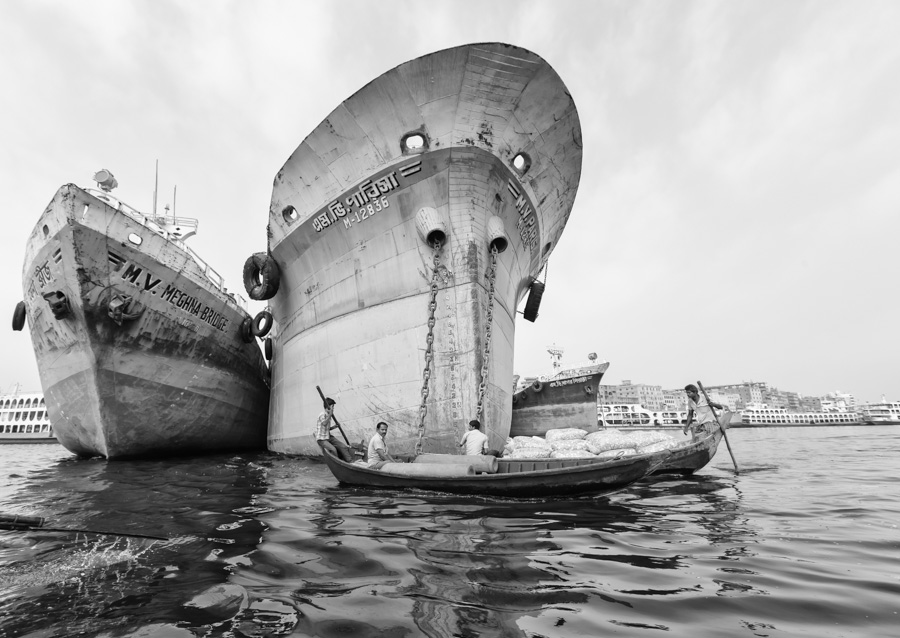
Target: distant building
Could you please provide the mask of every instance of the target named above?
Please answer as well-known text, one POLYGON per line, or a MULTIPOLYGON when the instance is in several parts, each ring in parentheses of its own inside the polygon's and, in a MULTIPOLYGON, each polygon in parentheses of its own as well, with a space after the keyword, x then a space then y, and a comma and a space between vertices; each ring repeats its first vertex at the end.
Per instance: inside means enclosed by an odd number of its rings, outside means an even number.
POLYGON ((831 401, 838 404, 842 402, 846 407, 847 410, 854 410, 859 405, 856 399, 853 395, 846 393, 842 393, 838 391, 827 393, 823 399, 831 401))
MULTIPOLYGON (((824 397, 804 397, 796 392, 781 390, 764 382, 745 382, 738 384, 704 386, 711 400, 722 405, 732 412, 738 413, 752 405, 765 405, 767 409, 781 409, 791 413, 826 412, 838 412, 853 411, 857 406, 857 401, 853 395, 837 392, 830 392, 824 397)), ((629 380, 623 380, 620 385, 600 385, 598 391, 598 402, 602 404, 639 404, 651 410, 683 411, 687 409, 687 399, 683 388, 663 390, 661 386, 633 383, 629 380)))
POLYGON ((822 403, 822 399, 818 397, 800 397, 800 412, 823 412, 822 403))
POLYGON ((664 410, 667 406, 661 386, 642 384, 635 384, 628 380, 623 380, 620 385, 600 385, 598 392, 598 402, 608 404, 620 403, 625 404, 639 404, 650 410, 664 410))

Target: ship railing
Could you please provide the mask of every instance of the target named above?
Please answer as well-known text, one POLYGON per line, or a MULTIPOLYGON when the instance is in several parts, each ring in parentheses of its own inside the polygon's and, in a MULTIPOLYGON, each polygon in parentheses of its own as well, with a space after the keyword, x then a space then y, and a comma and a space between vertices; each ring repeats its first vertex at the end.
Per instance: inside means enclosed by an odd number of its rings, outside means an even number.
POLYGON ((85 189, 93 196, 106 202, 120 212, 133 219, 165 239, 175 244, 191 256, 209 282, 239 307, 249 312, 247 300, 240 295, 236 295, 227 291, 223 277, 218 273, 176 234, 169 231, 161 224, 183 226, 197 229, 198 221, 193 218, 166 216, 148 216, 121 200, 105 192, 94 189, 85 189))

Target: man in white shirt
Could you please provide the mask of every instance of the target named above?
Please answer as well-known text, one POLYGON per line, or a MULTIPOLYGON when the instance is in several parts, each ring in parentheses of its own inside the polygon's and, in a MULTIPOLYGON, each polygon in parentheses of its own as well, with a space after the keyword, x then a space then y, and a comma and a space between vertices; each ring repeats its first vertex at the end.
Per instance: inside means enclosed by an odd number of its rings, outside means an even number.
POLYGON ((711 408, 722 410, 722 406, 716 403, 709 401, 705 398, 701 398, 697 387, 692 384, 685 386, 685 391, 688 397, 688 413, 686 423, 683 429, 685 435, 690 428, 692 435, 692 440, 696 440, 712 432, 714 427, 718 427, 718 422, 715 417, 711 408))
POLYGON ((383 422, 379 422, 376 426, 376 433, 370 440, 368 448, 368 467, 374 469, 380 469, 386 462, 396 462, 388 451, 385 439, 388 429, 387 423, 383 422))
POLYGON ((473 420, 469 422, 469 429, 462 437, 457 447, 465 447, 466 455, 478 455, 487 454, 487 446, 488 438, 480 429, 482 424, 477 420, 473 420))
POLYGON ((318 417, 316 426, 315 435, 317 442, 323 450, 330 452, 336 456, 349 463, 353 462, 353 457, 350 448, 331 434, 331 430, 339 427, 333 416, 335 406, 335 402, 331 397, 324 399, 323 403, 324 411, 318 417))

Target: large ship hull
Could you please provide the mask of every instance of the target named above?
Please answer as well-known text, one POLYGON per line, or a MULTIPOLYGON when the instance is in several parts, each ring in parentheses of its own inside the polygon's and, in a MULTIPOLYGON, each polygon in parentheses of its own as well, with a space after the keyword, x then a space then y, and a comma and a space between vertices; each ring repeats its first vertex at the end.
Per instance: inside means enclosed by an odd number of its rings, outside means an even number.
POLYGON ((337 401, 336 415, 351 442, 370 439, 378 421, 387 421, 392 452, 451 452, 470 419, 481 419, 491 447, 501 448, 510 429, 516 306, 525 297, 559 238, 572 206, 581 170, 581 133, 577 112, 565 86, 549 65, 531 52, 501 43, 458 47, 413 60, 378 77, 339 106, 300 145, 275 178, 269 224, 269 256, 281 270, 280 284, 270 303, 276 326, 268 447, 283 453, 318 454, 313 427, 323 405, 316 386, 337 401), (495 267, 490 242, 499 238, 495 267), (437 236, 445 239, 436 249, 432 240, 437 236))
POLYGON ((23 274, 26 312, 48 412, 59 442, 75 454, 112 458, 264 448, 268 403, 267 370, 258 345, 241 338, 241 325, 249 316, 235 301, 208 280, 202 267, 183 248, 102 200, 71 184, 61 187, 29 237, 23 274))
POLYGON ((545 436, 548 430, 559 428, 577 428, 591 432, 598 431, 597 402, 597 394, 598 386, 608 365, 605 364, 597 370, 573 376, 537 381, 514 394, 511 425, 509 436, 545 436))

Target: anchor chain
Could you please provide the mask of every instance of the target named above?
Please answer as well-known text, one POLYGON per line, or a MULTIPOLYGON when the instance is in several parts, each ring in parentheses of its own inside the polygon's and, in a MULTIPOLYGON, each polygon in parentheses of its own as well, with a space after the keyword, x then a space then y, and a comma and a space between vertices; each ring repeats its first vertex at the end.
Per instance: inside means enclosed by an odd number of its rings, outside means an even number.
POLYGON ((423 440, 425 429, 425 420, 427 413, 427 400, 429 393, 429 384, 433 359, 434 328, 436 321, 435 317, 437 306, 437 300, 441 243, 435 240, 432 245, 433 251, 433 270, 431 284, 428 318, 428 332, 426 338, 425 363, 421 393, 421 404, 419 409, 418 430, 418 438, 415 449, 416 456, 422 454, 423 440))
POLYGON ((495 291, 496 267, 498 251, 496 247, 492 245, 491 250, 491 260, 488 274, 489 286, 484 345, 481 374, 475 418, 481 421, 484 407, 484 397, 487 383, 492 335, 493 311, 493 302, 495 291))

